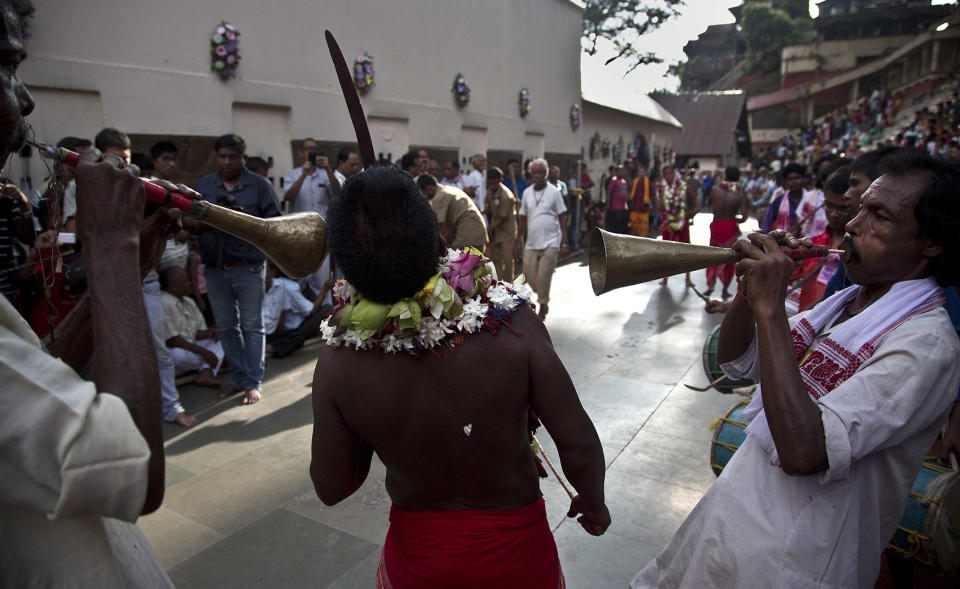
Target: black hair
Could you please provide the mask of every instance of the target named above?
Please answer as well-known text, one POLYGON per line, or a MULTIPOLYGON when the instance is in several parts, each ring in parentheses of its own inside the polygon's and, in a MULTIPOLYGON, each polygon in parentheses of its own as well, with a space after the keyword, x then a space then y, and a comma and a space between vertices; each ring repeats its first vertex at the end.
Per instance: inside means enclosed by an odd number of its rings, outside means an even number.
POLYGON ((137 152, 132 154, 131 155, 131 163, 137 166, 141 172, 149 172, 154 170, 153 158, 143 153, 137 152))
POLYGON ((725 179, 728 181, 738 181, 740 177, 740 171, 738 167, 734 166, 729 166, 725 168, 725 179))
POLYGON ((449 162, 453 168, 459 170, 460 168, 460 164, 458 160, 454 159, 450 160, 448 160, 448 164, 449 162))
POLYGON ((70 136, 62 138, 57 144, 57 147, 61 148, 65 148, 72 151, 77 152, 81 151, 80 147, 86 149, 94 144, 88 139, 70 136))
POLYGON ((849 188, 850 168, 848 165, 842 165, 826 178, 823 184, 823 190, 831 192, 840 195, 844 195, 849 188))
POLYGON ((412 150, 403 155, 400 162, 400 166, 402 170, 407 171, 411 167, 415 166, 418 158, 416 151, 412 150))
POLYGON ((860 171, 872 181, 881 176, 881 161, 885 158, 900 153, 904 149, 897 147, 886 147, 877 149, 863 154, 854 159, 850 164, 850 174, 860 171))
POLYGON ((495 166, 489 168, 487 172, 486 176, 488 180, 501 180, 503 177, 503 173, 501 169, 495 166))
POLYGON ((794 162, 788 164, 784 166, 781 172, 784 181, 790 173, 797 173, 805 178, 807 170, 804 165, 799 163, 794 162))
POLYGON ((928 268, 928 275, 933 276, 940 286, 955 286, 960 284, 960 164, 940 157, 932 157, 920 150, 901 150, 884 158, 881 163, 883 174, 899 176, 917 172, 926 173, 927 183, 914 206, 914 212, 919 228, 917 238, 925 237, 943 248, 943 253, 931 259, 928 268))
POLYGON ((358 151, 352 148, 348 147, 342 147, 339 151, 337 155, 337 164, 347 161, 352 153, 356 153, 359 155, 358 151))
POLYGON ((347 179, 339 198, 333 200, 329 209, 329 241, 331 253, 344 275, 363 296, 375 302, 390 303, 415 295, 437 271, 443 250, 437 219, 427 200, 420 192, 409 174, 393 168, 376 166, 347 179))
POLYGON ((425 188, 431 186, 437 186, 438 184, 437 180, 431 175, 427 173, 425 173, 418 176, 416 183, 418 187, 421 191, 425 188))
POLYGON ((214 145, 214 152, 218 151, 223 148, 226 148, 234 150, 241 154, 245 154, 245 141, 238 135, 232 133, 223 135, 217 138, 214 145))
POLYGON ((122 131, 118 129, 108 127, 100 131, 96 136, 94 142, 95 147, 102 152, 108 148, 125 149, 130 149, 131 145, 129 137, 122 131))
POLYGON ((319 142, 315 139, 311 137, 305 137, 301 142, 301 149, 303 149, 303 145, 307 143, 308 142, 312 142, 317 145, 319 149, 319 142))
POLYGON ((150 157, 157 160, 163 153, 170 153, 177 154, 178 150, 175 144, 169 141, 163 140, 155 143, 150 149, 150 157))

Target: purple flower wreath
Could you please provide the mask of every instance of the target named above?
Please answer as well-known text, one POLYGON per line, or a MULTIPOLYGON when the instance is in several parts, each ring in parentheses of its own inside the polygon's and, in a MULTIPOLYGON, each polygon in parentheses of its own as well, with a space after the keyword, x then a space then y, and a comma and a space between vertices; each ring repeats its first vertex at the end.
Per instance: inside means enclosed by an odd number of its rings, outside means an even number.
POLYGON ((366 52, 356 58, 354 69, 354 82, 359 94, 362 96, 368 94, 375 84, 374 78, 373 59, 366 52))
POLYGON ((469 104, 470 96, 470 89, 467 81, 463 74, 458 72, 455 78, 451 91, 455 95, 455 99, 459 107, 463 108, 469 104))
POLYGON ((579 104, 573 104, 570 110, 570 121, 571 127, 574 131, 578 130, 581 124, 581 109, 579 104))
POLYGON ((215 29, 214 34, 211 38, 211 70, 215 72, 225 81, 236 76, 236 70, 240 57, 237 46, 237 39, 241 33, 232 25, 223 20, 215 29))
POLYGON ((528 89, 524 87, 520 89, 519 96, 519 111, 521 118, 525 118, 529 114, 531 110, 530 97, 530 93, 528 89))

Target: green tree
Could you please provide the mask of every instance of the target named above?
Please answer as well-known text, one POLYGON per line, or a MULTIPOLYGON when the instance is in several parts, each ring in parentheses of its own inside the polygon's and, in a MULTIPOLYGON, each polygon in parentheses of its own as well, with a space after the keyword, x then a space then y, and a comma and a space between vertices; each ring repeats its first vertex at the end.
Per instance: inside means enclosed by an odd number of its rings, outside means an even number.
POLYGON ((782 49, 786 46, 802 42, 805 33, 813 27, 808 13, 796 18, 791 17, 785 9, 771 7, 770 3, 755 1, 745 3, 740 21, 747 49, 747 62, 749 71, 760 71, 768 73, 779 69, 780 65, 782 49))
POLYGON ((654 52, 644 52, 637 48, 634 44, 640 36, 657 28, 670 18, 679 14, 678 10, 684 0, 586 0, 583 22, 582 37, 582 48, 590 55, 596 54, 598 39, 606 39, 612 42, 618 54, 605 63, 621 58, 632 60, 628 73, 640 65, 663 62, 654 52))

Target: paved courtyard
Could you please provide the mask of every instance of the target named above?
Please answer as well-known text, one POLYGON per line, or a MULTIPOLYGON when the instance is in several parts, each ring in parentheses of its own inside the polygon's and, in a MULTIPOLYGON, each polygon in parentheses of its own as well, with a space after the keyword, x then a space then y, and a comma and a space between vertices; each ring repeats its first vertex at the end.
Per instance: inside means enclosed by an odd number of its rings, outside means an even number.
MULTIPOLYGON (((546 326, 603 443, 606 465, 606 495, 613 522, 605 536, 594 538, 565 516, 569 501, 554 477, 540 481, 568 587, 623 587, 669 540, 676 529, 715 478, 709 466, 710 422, 723 414, 740 398, 711 390, 697 393, 682 384, 703 386, 708 382, 700 362, 704 340, 722 318, 704 313, 702 301, 675 276, 664 289, 655 282, 628 287, 595 298, 591 290, 584 254, 557 269, 546 326)), ((335 507, 326 507, 315 496, 308 473, 312 422, 310 392, 316 348, 306 348, 287 358, 268 362, 263 401, 254 407, 239 406, 239 398, 219 402, 212 390, 186 386, 181 391, 186 408, 200 419, 200 425, 188 431, 166 425, 167 491, 162 509, 139 522, 177 587, 296 587, 371 588, 388 524, 389 499, 383 486, 384 470, 376 458, 366 483, 351 497, 335 507)), ((707 243, 710 215, 700 214, 694 226, 694 243, 707 243)), ((538 436, 551 456, 557 456, 550 436, 542 428, 538 436)), ((702 269, 693 275, 702 291, 705 279, 702 269)))

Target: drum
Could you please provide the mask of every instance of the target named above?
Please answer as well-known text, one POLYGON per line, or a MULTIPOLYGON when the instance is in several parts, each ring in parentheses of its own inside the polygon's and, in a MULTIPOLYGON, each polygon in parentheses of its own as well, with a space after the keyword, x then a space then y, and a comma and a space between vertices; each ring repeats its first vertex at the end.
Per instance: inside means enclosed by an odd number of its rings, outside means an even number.
MULTIPOLYGON (((713 382, 724 375, 717 360, 717 351, 720 327, 719 324, 711 333, 705 342, 703 350, 703 364, 705 372, 709 382, 713 382)), ((734 380, 727 378, 713 386, 721 393, 732 393, 734 389, 753 385, 754 381, 747 379, 734 380)))
POLYGON ((734 453, 746 438, 746 423, 742 421, 741 416, 749 402, 748 400, 741 400, 729 410, 726 415, 718 420, 714 427, 714 435, 711 443, 710 466, 718 477, 734 453))
POLYGON ((960 569, 960 475, 951 468, 930 457, 924 462, 911 491, 900 523, 888 547, 906 557, 939 573, 951 574, 960 569))

